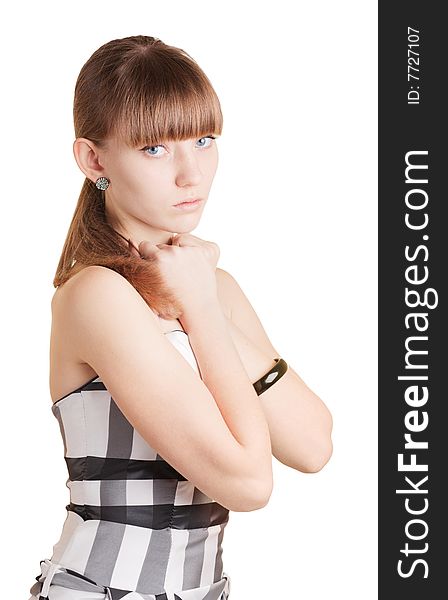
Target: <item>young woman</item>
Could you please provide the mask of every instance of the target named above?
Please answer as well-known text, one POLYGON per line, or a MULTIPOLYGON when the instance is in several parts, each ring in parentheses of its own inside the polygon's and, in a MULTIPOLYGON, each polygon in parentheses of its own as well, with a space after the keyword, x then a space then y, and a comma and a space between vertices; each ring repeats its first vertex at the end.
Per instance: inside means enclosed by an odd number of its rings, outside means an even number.
POLYGON ((76 84, 74 102, 75 160, 86 177, 62 252, 54 282, 56 289, 52 302, 50 385, 53 413, 60 426, 69 478, 70 501, 59 541, 54 545, 52 557, 40 561, 41 572, 30 590, 32 597, 52 600, 141 598, 145 600, 216 600, 229 598, 230 578, 223 569, 222 540, 230 511, 252 511, 266 506, 272 490, 272 455, 294 469, 309 473, 321 469, 331 455, 331 417, 326 407, 272 346, 253 308, 232 275, 217 267, 219 247, 191 234, 200 221, 218 164, 216 140, 223 128, 219 101, 208 79, 189 54, 152 37, 135 36, 111 41, 97 49, 82 68, 76 84))

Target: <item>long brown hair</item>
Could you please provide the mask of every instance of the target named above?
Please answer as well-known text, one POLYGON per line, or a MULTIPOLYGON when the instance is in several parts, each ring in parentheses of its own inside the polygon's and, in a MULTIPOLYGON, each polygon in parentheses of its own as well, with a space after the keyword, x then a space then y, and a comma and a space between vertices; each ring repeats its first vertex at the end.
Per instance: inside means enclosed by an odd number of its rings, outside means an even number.
MULTIPOLYGON (((156 37, 138 35, 113 40, 99 47, 82 67, 76 82, 73 109, 75 136, 87 138, 101 148, 110 136, 133 148, 146 145, 156 145, 169 140, 177 141, 212 134, 221 135, 223 118, 218 98, 208 78, 193 59, 183 50, 166 44, 156 37)), ((166 318, 177 318, 180 313, 179 306, 164 285, 153 262, 135 256, 127 243, 106 220, 104 203, 105 193, 86 177, 73 215, 53 282, 54 287, 59 287, 82 268, 91 265, 105 266, 118 272, 132 284, 148 304, 166 318)))

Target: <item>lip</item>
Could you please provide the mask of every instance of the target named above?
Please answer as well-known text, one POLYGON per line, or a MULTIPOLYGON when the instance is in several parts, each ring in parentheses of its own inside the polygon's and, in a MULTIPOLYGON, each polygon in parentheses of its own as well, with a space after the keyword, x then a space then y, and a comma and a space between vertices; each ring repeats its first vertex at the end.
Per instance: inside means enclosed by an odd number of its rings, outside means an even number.
POLYGON ((202 202, 202 198, 197 198, 189 200, 191 199, 186 200, 174 205, 176 207, 182 209, 188 208, 192 208, 198 206, 202 202))

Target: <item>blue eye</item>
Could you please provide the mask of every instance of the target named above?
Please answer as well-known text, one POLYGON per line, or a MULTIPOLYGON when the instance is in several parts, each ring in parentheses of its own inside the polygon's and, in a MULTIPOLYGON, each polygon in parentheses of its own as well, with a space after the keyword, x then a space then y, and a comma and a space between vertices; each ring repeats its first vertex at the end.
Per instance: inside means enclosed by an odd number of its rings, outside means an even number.
MULTIPOLYGON (((159 148, 163 148, 163 147, 160 143, 159 145, 151 146, 147 146, 142 150, 144 151, 156 149, 156 150, 159 148)), ((147 153, 151 156, 160 156, 160 154, 157 154, 149 152, 147 153)))
POLYGON ((212 144, 212 140, 216 139, 215 138, 215 136, 210 135, 208 136, 203 137, 198 140, 199 142, 202 140, 209 140, 210 143, 207 145, 201 145, 198 147, 205 148, 203 147, 208 147, 212 144))

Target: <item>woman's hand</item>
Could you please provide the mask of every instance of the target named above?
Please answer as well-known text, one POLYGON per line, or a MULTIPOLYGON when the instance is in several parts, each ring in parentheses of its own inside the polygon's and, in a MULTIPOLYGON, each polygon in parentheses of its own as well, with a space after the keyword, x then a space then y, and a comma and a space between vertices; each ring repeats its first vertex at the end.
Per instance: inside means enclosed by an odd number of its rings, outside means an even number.
POLYGON ((210 241, 206 241, 198 237, 191 234, 186 233, 184 234, 177 234, 173 235, 171 242, 172 245, 183 246, 195 246, 202 247, 210 263, 215 270, 219 259, 220 253, 219 246, 215 243, 210 241))
POLYGON ((172 295, 183 314, 191 309, 197 310, 211 302, 218 300, 216 275, 216 266, 219 258, 220 250, 216 243, 203 240, 190 234, 181 234, 173 236, 171 244, 157 244, 147 241, 142 241, 138 248, 141 257, 156 265, 165 286, 172 295))

